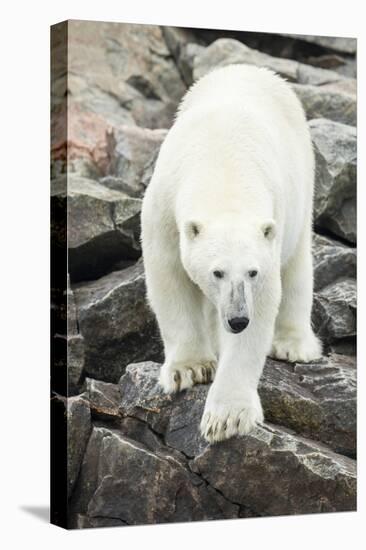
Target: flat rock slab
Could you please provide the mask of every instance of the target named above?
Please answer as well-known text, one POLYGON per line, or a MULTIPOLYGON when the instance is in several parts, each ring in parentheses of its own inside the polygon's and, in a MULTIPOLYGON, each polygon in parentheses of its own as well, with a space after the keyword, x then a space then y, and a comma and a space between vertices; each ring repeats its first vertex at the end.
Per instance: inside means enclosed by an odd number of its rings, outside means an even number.
POLYGON ((141 252, 139 237, 140 233, 140 222, 141 200, 130 196, 123 192, 107 188, 96 181, 73 174, 62 176, 52 181, 52 201, 60 203, 67 211, 68 218, 67 225, 70 276, 72 281, 86 280, 101 276, 117 262, 123 260, 135 260, 140 256, 141 252))
MULTIPOLYGON (((324 443, 334 450, 352 456, 356 454, 356 364, 354 358, 334 354, 317 363, 305 364, 292 364, 268 359, 260 383, 259 390, 264 408, 265 418, 271 422, 291 429, 302 435, 324 443)), ((160 365, 148 362, 129 365, 120 382, 121 400, 121 412, 135 417, 148 423, 154 431, 164 435, 166 443, 192 457, 200 453, 207 445, 200 435, 198 428, 207 394, 208 386, 198 385, 189 390, 173 396, 164 394, 158 383, 160 365)))
POLYGON ((271 422, 293 429, 297 433, 326 444, 335 451, 352 457, 356 456, 356 422, 357 412, 356 389, 356 358, 333 354, 320 362, 307 364, 291 364, 268 359, 261 379, 259 391, 265 412, 265 418, 271 422))

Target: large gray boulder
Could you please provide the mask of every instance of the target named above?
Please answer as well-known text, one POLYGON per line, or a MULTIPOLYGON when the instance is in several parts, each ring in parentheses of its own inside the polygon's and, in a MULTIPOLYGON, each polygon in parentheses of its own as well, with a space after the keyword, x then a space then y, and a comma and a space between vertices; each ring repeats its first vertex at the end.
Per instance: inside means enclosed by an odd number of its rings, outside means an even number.
POLYGON ((259 390, 265 413, 265 418, 269 421, 293 429, 297 433, 312 439, 325 443, 335 451, 352 457, 356 456, 356 420, 357 412, 356 389, 356 358, 333 354, 320 361, 309 364, 297 364, 293 365, 268 359, 261 380, 259 390))
POLYGON ((328 230, 351 243, 355 243, 357 227, 356 218, 356 200, 357 152, 357 143, 356 128, 324 119, 316 119, 309 122, 316 158, 316 173, 314 211, 315 225, 328 230))
POLYGON ((307 85, 294 83, 292 86, 303 105, 306 115, 309 120, 317 118, 323 118, 349 125, 355 126, 357 122, 357 101, 353 94, 344 91, 344 87, 340 87, 337 82, 337 87, 307 85))
POLYGON ((313 253, 314 275, 314 290, 316 291, 337 281, 347 278, 351 278, 356 279, 356 266, 357 258, 356 249, 333 239, 318 234, 314 234, 313 239, 313 253))
POLYGON ((129 362, 145 360, 149 358, 162 358, 162 346, 154 316, 147 303, 145 295, 145 280, 142 263, 140 261, 135 265, 121 270, 115 271, 97 280, 85 283, 80 283, 74 286, 74 292, 78 313, 80 331, 84 338, 85 346, 85 371, 88 376, 110 382, 117 382, 129 362))
POLYGON ((186 89, 185 85, 167 47, 160 27, 151 25, 141 25, 73 20, 68 22, 68 100, 70 104, 81 105, 86 111, 101 114, 112 127, 117 128, 124 124, 134 124, 150 128, 167 128, 171 126, 176 108, 186 89))
POLYGON ((103 185, 110 188, 127 193, 131 197, 142 198, 145 190, 144 179, 144 173, 158 153, 161 145, 167 133, 167 130, 161 129, 151 130, 147 128, 140 128, 136 126, 123 126, 115 132, 115 144, 114 149, 111 155, 109 170, 111 175, 107 176, 100 180, 103 185))
POLYGON ((325 343, 333 343, 340 339, 355 337, 356 333, 357 291, 357 285, 355 279, 346 278, 324 287, 320 290, 314 293, 313 310, 312 316, 314 329, 325 343))
POLYGON ((60 202, 67 209, 68 217, 67 228, 70 276, 72 281, 90 279, 100 276, 110 269, 117 261, 137 259, 141 253, 139 237, 140 231, 140 222, 141 200, 130 196, 123 192, 110 189, 93 180, 70 174, 67 178, 63 176, 54 181, 52 187, 52 200, 60 202))
POLYGON ((290 59, 273 57, 267 54, 251 48, 236 40, 227 38, 220 38, 206 48, 198 51, 193 60, 193 79, 196 80, 218 67, 222 67, 232 64, 246 64, 269 68, 291 82, 294 90, 302 103, 308 119, 323 117, 346 124, 355 125, 357 120, 356 79, 346 78, 333 71, 318 68, 290 59))
POLYGON ((163 445, 160 441, 146 426, 142 426, 135 422, 118 430, 99 426, 94 427, 84 458, 78 490, 79 498, 75 498, 72 508, 75 512, 71 514, 70 527, 77 527, 85 525, 85 516, 92 522, 96 520, 119 520, 122 524, 135 525, 238 517, 239 507, 226 499, 217 491, 207 485, 202 478, 191 471, 184 457, 163 445), (134 436, 139 432, 140 441, 131 438, 131 431, 134 436), (80 526, 80 515, 84 516, 84 522, 80 526))
POLYGON ((306 85, 309 84, 317 86, 323 84, 331 82, 336 82, 344 79, 338 73, 304 64, 294 60, 275 57, 251 48, 236 40, 228 38, 222 38, 217 40, 203 50, 198 50, 193 62, 193 77, 195 81, 214 69, 232 64, 246 64, 269 68, 288 80, 288 81, 306 85))

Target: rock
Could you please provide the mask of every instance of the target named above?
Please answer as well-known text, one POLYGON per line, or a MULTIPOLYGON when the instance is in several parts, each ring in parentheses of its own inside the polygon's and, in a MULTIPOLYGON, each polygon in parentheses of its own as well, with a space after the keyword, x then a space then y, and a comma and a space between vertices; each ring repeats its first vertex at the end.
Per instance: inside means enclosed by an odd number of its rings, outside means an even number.
POLYGON ((309 122, 316 158, 316 177, 314 211, 315 225, 330 231, 335 235, 352 243, 356 242, 357 225, 356 220, 356 185, 357 163, 357 145, 356 128, 323 119, 317 119, 309 122))
POLYGON ((356 278, 356 264, 357 260, 356 249, 352 248, 332 239, 320 235, 314 234, 313 243, 314 279, 314 290, 316 291, 328 285, 344 278, 356 278))
POLYGON ((356 280, 347 278, 322 288, 320 291, 314 293, 313 312, 312 317, 314 329, 325 343, 334 343, 334 340, 352 337, 356 335, 356 310, 357 306, 356 289, 356 280))
POLYGON ((314 66, 323 68, 328 69, 335 69, 345 64, 345 59, 337 54, 326 54, 318 56, 310 57, 307 60, 308 63, 314 66))
POLYGON ((116 418, 120 417, 119 406, 120 406, 121 398, 119 387, 117 384, 108 383, 86 377, 86 393, 92 415, 98 418, 116 418))
POLYGON ((284 36, 311 43, 322 47, 326 49, 337 51, 342 53, 351 54, 355 54, 357 50, 357 41, 355 38, 335 37, 323 36, 305 35, 287 34, 282 36, 284 36))
MULTIPOLYGON (((199 436, 199 424, 208 388, 202 384, 172 397, 163 394, 158 385, 159 364, 150 363, 130 365, 120 382, 122 399, 121 408, 125 413, 146 423, 159 433, 168 446, 178 449, 191 459, 189 463, 191 469, 202 477, 228 500, 241 505, 241 516, 278 515, 356 509, 356 473, 354 460, 334 452, 327 446, 295 434, 282 427, 265 424, 257 428, 246 437, 236 438, 211 446, 199 436)), ((345 411, 342 405, 350 400, 355 409, 354 368, 346 363, 347 359, 332 358, 322 365, 298 366, 298 371, 285 363, 269 361, 266 367, 265 381, 260 385, 266 406, 271 405, 271 409, 278 419, 293 422, 298 428, 308 420, 307 431, 330 438, 335 445, 348 441, 346 448, 354 444, 347 431, 351 425, 354 433, 355 420, 352 416, 352 405, 345 411), (335 409, 344 417, 344 425, 334 417, 335 409), (334 438, 332 431, 334 422, 338 422, 339 434, 334 438), (281 396, 272 386, 281 380, 281 396), (342 379, 343 389, 337 386, 337 371, 342 379), (327 403, 328 399, 337 403, 327 403)))
POLYGON ((193 460, 192 468, 210 484, 227 498, 249 508, 260 516, 269 516, 356 510, 356 474, 355 461, 337 454, 311 441, 293 435, 275 427, 266 425, 257 428, 249 435, 242 439, 236 439, 206 448, 204 452, 193 460))
MULTIPOLYGON (((260 382, 259 390, 262 400, 266 420, 294 430, 299 434, 324 443, 335 451, 354 456, 356 451, 356 359, 335 354, 316 363, 310 364, 292 364, 268 359, 260 382)), ((158 383, 160 366, 154 362, 129 365, 120 381, 121 404, 120 411, 148 423, 154 431, 163 435, 166 443, 190 457, 198 456, 207 445, 200 435, 198 428, 201 418, 207 393, 207 386, 198 385, 187 391, 174 396, 164 394, 158 383)))
POLYGON ((68 395, 72 395, 78 393, 82 379, 84 370, 85 356, 84 340, 81 334, 67 336, 67 361, 68 383, 68 395))
POLYGON ((76 307, 73 293, 70 286, 69 276, 68 278, 67 297, 67 362, 68 384, 68 396, 79 392, 84 370, 85 357, 84 340, 82 336, 79 332, 76 307))
POLYGON ((140 221, 141 199, 130 197, 124 193, 109 189, 95 181, 74 175, 69 175, 66 186, 66 180, 63 176, 53 183, 52 200, 67 201, 68 221, 67 229, 68 233, 69 265, 70 274, 72 281, 86 280, 103 275, 107 271, 118 261, 137 259, 141 253, 139 236, 140 232, 140 221))
POLYGON ((294 90, 301 101, 308 119, 323 118, 329 119, 336 122, 355 126, 357 122, 357 104, 356 99, 349 94, 338 91, 333 91, 333 89, 329 89, 325 86, 313 86, 309 85, 291 84, 294 90))
POLYGON ((202 414, 206 396, 207 388, 201 385, 194 386, 190 391, 178 393, 175 397, 164 394, 158 383, 160 364, 149 361, 141 364, 130 364, 126 370, 126 374, 120 379, 121 410, 124 414, 137 418, 149 424, 154 432, 164 435, 164 439, 167 444, 182 452, 189 457, 193 457, 204 449, 206 445, 200 434, 198 427, 202 414))
POLYGON ((123 526, 128 524, 122 520, 111 518, 91 518, 84 514, 77 514, 75 520, 73 527, 78 529, 89 528, 111 527, 114 526, 123 526))
POLYGON ((110 382, 117 382, 129 362, 144 360, 151 357, 155 359, 162 359, 162 346, 154 316, 147 303, 145 296, 145 283, 142 262, 122 270, 113 272, 95 281, 74 285, 75 298, 78 310, 80 331, 85 341, 85 371, 88 376, 110 382))
POLYGON ((342 80, 343 77, 334 72, 309 66, 290 59, 277 58, 248 47, 236 40, 225 38, 217 40, 205 49, 194 58, 193 67, 193 76, 195 81, 215 68, 226 66, 232 64, 246 64, 269 68, 277 73, 291 82, 296 82, 300 84, 311 84, 317 86, 321 84, 342 80))
POLYGON ((100 115, 116 129, 124 124, 135 123, 140 126, 151 128, 170 128, 176 108, 186 89, 176 66, 167 47, 160 26, 84 21, 68 21, 68 82, 69 102, 73 104, 77 103, 87 110, 100 115))
POLYGON ((60 107, 61 112, 57 115, 52 116, 52 144, 51 153, 53 173, 53 178, 65 172, 74 172, 81 176, 88 177, 94 179, 105 175, 109 172, 110 156, 114 146, 112 128, 102 116, 84 110, 80 104, 69 104, 66 110, 66 104, 60 107))
POLYGON ((354 78, 345 78, 342 80, 336 81, 324 84, 320 86, 321 91, 338 93, 339 94, 345 94, 351 97, 356 103, 357 95, 357 80, 354 78))
POLYGON ((297 433, 326 444, 335 451, 352 457, 356 456, 356 420, 357 412, 356 389, 356 363, 355 358, 334 354, 316 363, 294 365, 268 359, 261 379, 259 391, 264 409, 266 420, 292 429, 297 433))
POLYGON ((193 83, 193 63, 196 56, 204 50, 204 41, 199 39, 192 29, 162 26, 162 32, 168 48, 175 60, 181 75, 186 85, 189 86, 193 83))
POLYGON ((133 197, 142 198, 145 189, 142 180, 145 168, 158 153, 161 145, 167 133, 165 129, 159 130, 151 130, 146 128, 132 127, 124 126, 115 135, 116 143, 111 160, 110 170, 114 177, 109 176, 102 179, 101 183, 109 188, 124 192, 133 197))
POLYGON ((152 524, 166 522, 202 520, 238 517, 238 506, 228 501, 220 494, 208 486, 201 478, 190 471, 185 459, 161 444, 157 438, 150 434, 150 447, 125 435, 122 430, 95 426, 84 458, 78 491, 83 497, 72 506, 78 510, 76 518, 86 514, 90 521, 99 520, 119 520, 130 525, 152 524), (96 467, 93 477, 88 475, 96 467))
POLYGON ((77 479, 84 454, 90 434, 91 428, 90 410, 86 399, 81 395, 77 396, 66 399, 67 405, 67 461, 68 483, 68 497, 70 498, 77 479))
POLYGON ((188 43, 182 47, 180 54, 179 60, 179 64, 180 70, 185 81, 187 86, 191 86, 194 81, 194 64, 196 57, 203 53, 205 47, 198 44, 192 43, 188 43))

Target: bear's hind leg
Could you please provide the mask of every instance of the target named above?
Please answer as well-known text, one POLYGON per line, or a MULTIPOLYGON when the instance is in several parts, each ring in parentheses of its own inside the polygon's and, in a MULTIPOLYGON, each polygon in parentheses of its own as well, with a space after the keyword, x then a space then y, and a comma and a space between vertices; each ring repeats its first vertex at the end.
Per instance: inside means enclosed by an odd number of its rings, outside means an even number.
POLYGON ((191 282, 183 268, 179 257, 166 254, 163 261, 146 251, 144 255, 147 289, 149 301, 157 319, 164 345, 165 361, 161 369, 160 378, 160 383, 166 393, 173 393, 191 387, 197 383, 208 383, 213 380, 216 369, 216 357, 211 347, 205 311, 205 298, 200 290, 191 282))
POLYGON ((311 324, 311 315, 313 296, 313 272, 311 242, 311 231, 306 229, 298 244, 296 252, 282 271, 282 297, 279 311, 275 325, 275 332, 272 347, 271 356, 283 360, 288 360, 292 362, 309 362, 320 358, 322 353, 321 343, 314 333, 311 324))

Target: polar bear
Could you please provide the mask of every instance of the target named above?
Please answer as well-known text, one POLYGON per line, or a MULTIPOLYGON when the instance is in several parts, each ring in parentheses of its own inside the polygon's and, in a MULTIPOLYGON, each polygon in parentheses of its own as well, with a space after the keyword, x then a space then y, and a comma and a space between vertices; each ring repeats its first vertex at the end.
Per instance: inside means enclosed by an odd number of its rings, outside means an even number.
POLYGON ((264 419, 257 387, 268 353, 279 359, 307 362, 321 357, 321 343, 313 333, 311 322, 313 279, 311 246, 314 173, 314 158, 309 131, 301 104, 288 84, 268 69, 242 65, 233 65, 214 70, 194 84, 183 99, 175 121, 160 150, 154 173, 143 200, 142 217, 142 244, 148 299, 157 319, 164 345, 165 361, 161 369, 160 382, 165 391, 171 393, 191 387, 195 384, 213 382, 208 392, 201 423, 201 434, 211 443, 246 433, 264 419))

